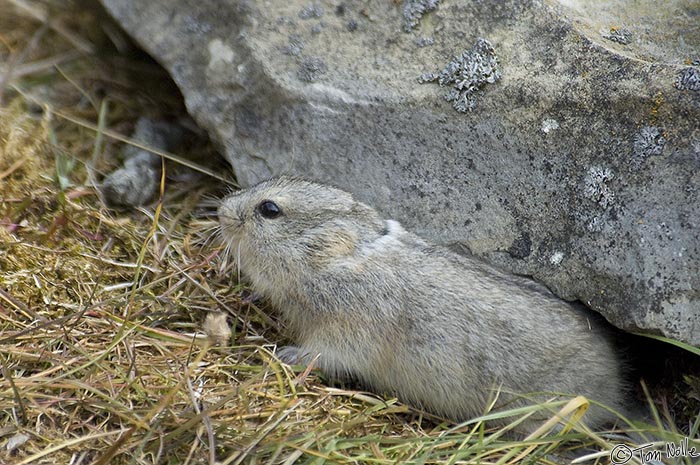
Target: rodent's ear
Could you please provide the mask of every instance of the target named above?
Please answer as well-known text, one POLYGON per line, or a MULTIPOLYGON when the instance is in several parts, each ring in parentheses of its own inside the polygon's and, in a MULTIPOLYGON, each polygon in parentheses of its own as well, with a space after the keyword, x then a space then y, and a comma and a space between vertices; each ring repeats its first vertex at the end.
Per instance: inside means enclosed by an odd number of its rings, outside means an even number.
POLYGON ((340 226, 330 227, 325 225, 323 233, 314 237, 314 242, 307 248, 310 252, 310 258, 319 265, 329 261, 348 256, 354 253, 357 247, 359 240, 356 232, 340 226))

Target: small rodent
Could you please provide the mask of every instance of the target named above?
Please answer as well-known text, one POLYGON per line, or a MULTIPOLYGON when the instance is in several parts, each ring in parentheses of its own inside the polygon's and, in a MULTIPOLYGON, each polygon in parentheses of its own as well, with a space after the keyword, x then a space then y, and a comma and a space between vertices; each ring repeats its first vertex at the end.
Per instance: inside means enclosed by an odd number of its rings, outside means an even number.
MULTIPOLYGON (((317 357, 317 366, 331 377, 357 380, 371 390, 394 393, 403 401, 446 418, 463 421, 483 414, 497 389, 501 388, 498 405, 519 406, 525 402, 516 395, 540 392, 582 395, 626 415, 633 411, 625 363, 612 331, 598 315, 559 299, 546 288, 526 278, 510 275, 477 260, 428 243, 405 229, 396 221, 383 219, 373 208, 355 200, 350 193, 325 185, 296 178, 279 177, 225 197, 219 208, 220 229, 228 250, 255 291, 268 299, 281 315, 297 345, 283 348, 278 355, 287 363, 306 364, 317 357)), ((589 426, 598 427, 616 418, 604 408, 591 407, 584 417, 589 426)))

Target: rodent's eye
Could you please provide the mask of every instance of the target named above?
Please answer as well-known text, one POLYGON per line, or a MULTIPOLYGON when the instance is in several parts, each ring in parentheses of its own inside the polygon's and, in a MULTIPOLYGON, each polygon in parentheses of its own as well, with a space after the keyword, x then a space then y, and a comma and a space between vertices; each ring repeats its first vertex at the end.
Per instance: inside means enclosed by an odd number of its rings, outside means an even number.
POLYGON ((269 219, 273 219, 278 217, 282 215, 282 211, 276 203, 272 201, 268 200, 263 200, 256 208, 258 213, 265 218, 269 219))

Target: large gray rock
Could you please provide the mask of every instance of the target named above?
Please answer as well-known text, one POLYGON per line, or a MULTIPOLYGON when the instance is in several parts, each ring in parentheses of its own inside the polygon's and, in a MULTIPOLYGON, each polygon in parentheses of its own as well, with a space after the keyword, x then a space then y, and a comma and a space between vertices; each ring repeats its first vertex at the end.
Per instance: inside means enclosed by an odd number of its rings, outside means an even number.
POLYGON ((579 299, 622 328, 663 334, 700 345, 700 67, 700 6, 694 1, 584 1, 408 0, 402 5, 389 1, 340 0, 312 3, 308 0, 229 1, 217 0, 102 0, 109 11, 138 42, 167 68, 183 92, 190 113, 221 144, 242 186, 281 173, 298 174, 342 186, 419 234, 441 243, 460 242, 474 253, 515 272, 532 275, 565 299, 579 299))

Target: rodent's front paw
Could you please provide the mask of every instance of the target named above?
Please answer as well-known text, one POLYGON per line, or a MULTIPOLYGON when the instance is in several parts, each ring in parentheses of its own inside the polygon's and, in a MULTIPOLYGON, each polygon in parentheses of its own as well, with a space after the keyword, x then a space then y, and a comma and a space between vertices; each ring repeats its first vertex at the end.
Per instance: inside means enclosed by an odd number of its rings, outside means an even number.
POLYGON ((291 365, 307 365, 309 361, 308 358, 308 354, 304 350, 299 347, 293 346, 284 346, 277 350, 276 354, 279 359, 286 364, 291 365))

